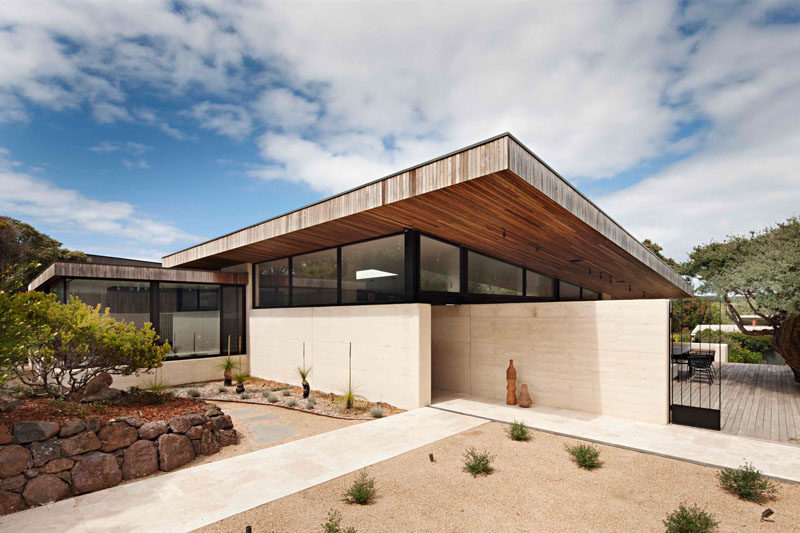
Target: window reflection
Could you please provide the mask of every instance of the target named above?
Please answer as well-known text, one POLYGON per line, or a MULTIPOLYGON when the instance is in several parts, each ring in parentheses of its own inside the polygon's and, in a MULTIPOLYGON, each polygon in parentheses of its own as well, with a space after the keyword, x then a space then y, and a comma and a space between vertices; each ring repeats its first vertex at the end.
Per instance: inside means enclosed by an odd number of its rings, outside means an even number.
POLYGON ((458 247, 424 236, 420 236, 420 290, 440 292, 460 292, 460 251, 458 247))
POLYGON ((402 301, 405 296, 405 277, 404 273, 405 243, 405 235, 398 235, 341 247, 342 275, 342 303, 360 303, 402 301))
POLYGON ((522 268, 470 251, 468 255, 469 289, 470 294, 511 295, 522 295, 522 268))
POLYGON ((292 306, 304 306, 330 304, 337 304, 337 252, 335 248, 292 257, 292 306))

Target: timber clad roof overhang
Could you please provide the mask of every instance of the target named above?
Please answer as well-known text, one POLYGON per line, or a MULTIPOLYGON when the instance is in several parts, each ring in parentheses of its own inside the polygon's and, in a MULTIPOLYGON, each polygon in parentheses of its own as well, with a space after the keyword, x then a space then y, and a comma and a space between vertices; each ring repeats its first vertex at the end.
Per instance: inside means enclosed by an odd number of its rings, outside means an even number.
POLYGON ((619 298, 654 298, 681 297, 691 294, 691 286, 687 282, 511 135, 507 133, 310 205, 164 257, 163 267, 219 268, 241 263, 257 262, 378 236, 411 228, 458 243, 480 252, 619 298))
POLYGON ((93 278, 138 281, 156 281, 184 283, 230 284, 246 285, 249 277, 247 273, 233 272, 223 272, 203 270, 171 269, 152 267, 126 265, 66 262, 55 262, 48 267, 28 285, 28 290, 36 290, 48 281, 58 278, 93 278))

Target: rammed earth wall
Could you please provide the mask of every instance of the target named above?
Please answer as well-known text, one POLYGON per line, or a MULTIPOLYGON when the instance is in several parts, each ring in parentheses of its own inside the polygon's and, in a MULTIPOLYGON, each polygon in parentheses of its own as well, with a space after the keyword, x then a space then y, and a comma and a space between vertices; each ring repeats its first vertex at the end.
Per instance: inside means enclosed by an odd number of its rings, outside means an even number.
POLYGON ((72 420, 61 423, 42 421, 19 422, 9 426, 0 425, 0 515, 115 486, 124 480, 140 478, 162 471, 170 471, 191 462, 198 456, 216 454, 221 447, 238 443, 238 436, 230 418, 215 405, 206 403, 203 412, 190 412, 165 421, 144 422, 136 417, 113 419, 105 423, 98 417, 91 417, 88 421, 72 420))

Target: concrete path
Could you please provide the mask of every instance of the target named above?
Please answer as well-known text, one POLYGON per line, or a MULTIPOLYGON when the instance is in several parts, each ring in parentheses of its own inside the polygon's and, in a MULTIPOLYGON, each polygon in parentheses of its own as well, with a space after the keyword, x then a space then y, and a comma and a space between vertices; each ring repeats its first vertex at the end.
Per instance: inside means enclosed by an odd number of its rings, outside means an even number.
POLYGON ((673 424, 661 425, 556 408, 534 407, 524 409, 517 406, 508 406, 502 401, 457 394, 444 393, 434 397, 433 408, 480 417, 489 420, 505 422, 521 421, 531 428, 559 434, 716 467, 738 467, 748 461, 768 476, 792 482, 800 482, 800 446, 784 444, 673 424))
POLYGON ((429 408, 423 408, 393 416, 347 427, 269 448, 80 496, 0 518, 0 531, 81 532, 188 531, 250 509, 485 423, 481 419, 429 408))

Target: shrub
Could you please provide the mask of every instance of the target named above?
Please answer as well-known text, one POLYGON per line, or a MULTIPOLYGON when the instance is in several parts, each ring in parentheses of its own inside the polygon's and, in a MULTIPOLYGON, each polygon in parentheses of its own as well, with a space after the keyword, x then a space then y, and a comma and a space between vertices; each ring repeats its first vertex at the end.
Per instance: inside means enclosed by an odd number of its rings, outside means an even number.
POLYGON ((736 344, 729 344, 729 354, 728 361, 734 363, 741 363, 760 364, 762 360, 762 354, 748 349, 736 344))
POLYGON ((526 441, 530 439, 530 432, 523 422, 519 421, 514 421, 506 430, 507 434, 512 440, 519 441, 526 441))
POLYGON ((243 373, 241 372, 233 375, 234 382, 235 380, 238 385, 243 385, 247 380, 251 379, 251 375, 250 377, 247 373, 243 373))
POLYGON ((312 369, 312 367, 297 367, 296 370, 297 374, 298 374, 302 381, 306 381, 309 374, 312 369))
POLYGON ((313 410, 315 406, 315 402, 310 401, 310 398, 306 403, 306 409, 313 410))
POLYGON ((366 470, 362 470, 355 480, 343 495, 343 501, 347 503, 363 505, 370 503, 374 497, 375 489, 375 480, 367 475, 366 470))
POLYGON ((293 398, 291 398, 286 402, 286 406, 290 407, 294 407, 297 406, 297 400, 293 398))
POLYGON ((373 418, 382 418, 385 414, 384 409, 378 406, 376 406, 371 409, 370 413, 373 418))
POLYGON ((680 504, 678 509, 669 514, 663 522, 666 528, 666 533, 705 533, 715 531, 719 524, 712 515, 695 505, 687 508, 684 504, 680 504))
POLYGON ((317 399, 313 397, 309 397, 308 399, 307 397, 307 403, 311 405, 312 406, 316 405, 317 401, 317 399))
POLYGON ((262 388, 261 391, 262 396, 266 398, 271 395, 270 391, 266 388, 262 388))
POLYGON ((59 303, 54 294, 46 295, 37 291, 12 295, 0 293, 0 374, 0 380, 12 373, 25 385, 32 388, 40 386, 48 395, 64 398, 75 395, 92 379, 102 373, 117 375, 128 375, 162 366, 162 358, 172 349, 167 343, 157 343, 159 338, 150 323, 139 329, 133 323, 115 321, 106 310, 90 306, 73 297, 65 304, 59 303))
POLYGON ((250 394, 246 392, 242 392, 241 394, 240 392, 240 398, 244 400, 248 399, 252 396, 250 394))
POLYGON ((722 487, 729 492, 736 495, 740 498, 758 503, 762 503, 774 498, 777 488, 773 482, 763 476, 761 472, 755 468, 752 464, 746 464, 736 469, 726 468, 721 471, 718 476, 722 487))
POLYGON ((287 389, 283 389, 282 394, 285 397, 287 397, 291 395, 291 390, 287 389))
POLYGON ((475 448, 471 447, 465 451, 464 458, 465 471, 469 472, 474 478, 481 474, 489 474, 494 470, 490 463, 494 458, 494 456, 485 451, 479 453, 475 448))
POLYGON ((287 387, 279 386, 273 386, 269 388, 271 389, 270 390, 274 392, 283 390, 287 387))
POLYGON ((228 391, 228 388, 225 386, 221 386, 218 388, 218 392, 220 393, 224 393, 228 391))
POLYGON ((276 396, 272 394, 268 394, 266 398, 269 403, 277 403, 279 400, 280 399, 276 396))
POLYGON ((356 533, 356 530, 352 527, 347 527, 346 529, 342 529, 341 522, 342 518, 340 512, 332 509, 328 513, 326 522, 322 524, 323 532, 326 533, 356 533))
POLYGON ((187 394, 190 397, 196 398, 200 396, 200 391, 194 388, 190 388, 192 389, 188 389, 187 394))
POLYGON ((566 446, 566 448, 578 466, 588 470, 592 470, 600 467, 603 463, 599 460, 600 450, 594 446, 585 444, 580 444, 573 446, 566 446))

